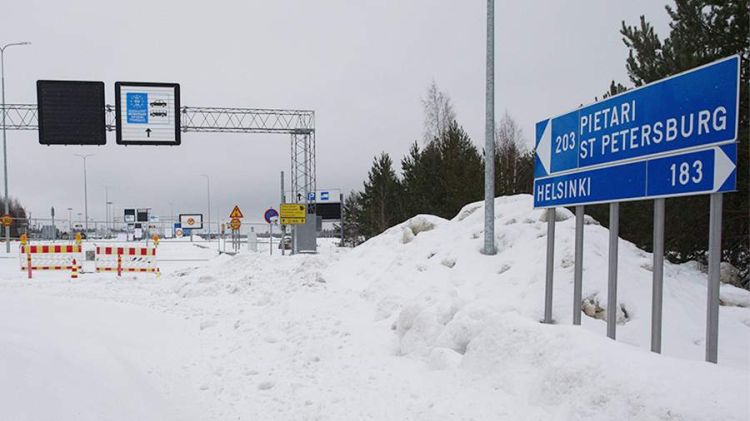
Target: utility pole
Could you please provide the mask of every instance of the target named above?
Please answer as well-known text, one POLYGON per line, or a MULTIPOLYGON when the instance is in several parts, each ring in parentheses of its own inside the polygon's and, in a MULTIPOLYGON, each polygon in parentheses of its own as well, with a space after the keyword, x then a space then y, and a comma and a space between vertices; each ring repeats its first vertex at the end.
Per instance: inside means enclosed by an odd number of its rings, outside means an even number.
POLYGON ((207 184, 207 204, 208 208, 207 210, 208 224, 207 222, 208 230, 208 240, 210 244, 211 230, 211 212, 210 191, 210 180, 209 176, 205 174, 201 174, 201 176, 206 178, 207 184))
POLYGON ((108 192, 109 186, 105 186, 105 230, 110 228, 109 227, 109 205, 108 192))
POLYGON ((494 98, 494 0, 487 0, 486 77, 486 107, 485 148, 485 202, 484 243, 483 254, 490 255, 496 255, 494 227, 495 171, 494 159, 495 155, 494 98))
MULTIPOLYGON (((4 214, 9 216, 10 212, 9 205, 8 182, 8 178, 6 130, 6 115, 5 88, 4 65, 4 53, 6 48, 13 46, 17 46, 30 45, 30 42, 21 42, 17 43, 10 43, 0 46, 0 83, 2 94, 2 123, 3 145, 4 182, 4 214)), ((5 226, 5 235, 6 253, 10 253, 10 226, 5 226)))
POLYGON ((94 154, 77 154, 75 155, 83 159, 84 177, 84 231, 88 237, 88 217, 87 196, 87 172, 86 159, 94 154))

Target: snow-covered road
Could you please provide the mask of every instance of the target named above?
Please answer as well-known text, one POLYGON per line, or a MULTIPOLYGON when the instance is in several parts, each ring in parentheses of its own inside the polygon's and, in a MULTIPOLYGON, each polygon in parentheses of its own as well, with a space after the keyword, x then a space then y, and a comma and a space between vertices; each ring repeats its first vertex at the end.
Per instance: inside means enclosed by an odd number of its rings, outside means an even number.
MULTIPOLYGON (((320 255, 287 257, 248 252, 232 257, 186 243, 160 245, 161 256, 201 260, 162 262, 162 277, 85 273, 75 282, 66 274, 39 273, 29 282, 18 269, 18 259, 0 259, 0 420, 130 420, 134 419, 269 420, 569 420, 633 419, 642 420, 747 420, 750 416, 746 387, 750 381, 750 292, 723 285, 719 366, 702 362, 705 277, 691 265, 665 265, 665 327, 664 356, 648 352, 650 255, 622 241, 620 307, 625 310, 616 342, 605 337, 603 320, 585 316, 582 328, 569 323, 572 222, 564 212, 559 217, 555 297, 556 325, 538 324, 543 300, 544 223, 526 195, 496 200, 499 254, 494 258, 480 255, 482 212, 471 204, 453 221, 427 216, 414 218, 353 250, 338 249, 323 239, 320 255)), ((606 229, 588 220, 583 293, 592 305, 607 306, 601 297, 606 283, 606 229)))
POLYGON ((195 360, 200 347, 196 333, 183 319, 133 305, 67 297, 57 297, 40 294, 29 288, 22 288, 16 291, 3 291, 0 297, 0 371, 3 379, 0 383, 0 418, 5 420, 98 419, 127 419, 150 420, 179 419, 206 419, 201 403, 202 396, 192 386, 190 362, 195 360))

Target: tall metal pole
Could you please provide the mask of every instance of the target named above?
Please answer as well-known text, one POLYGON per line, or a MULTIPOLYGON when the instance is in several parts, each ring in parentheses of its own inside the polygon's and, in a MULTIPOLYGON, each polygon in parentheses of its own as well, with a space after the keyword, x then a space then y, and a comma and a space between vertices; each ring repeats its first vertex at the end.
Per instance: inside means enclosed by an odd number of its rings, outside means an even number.
MULTIPOLYGON (((10 212, 9 205, 8 182, 7 150, 6 133, 6 112, 5 89, 4 64, 4 52, 6 48, 13 46, 29 45, 31 42, 21 42, 19 43, 10 43, 0 46, 0 89, 2 92, 2 123, 3 145, 4 182, 4 214, 8 216, 10 212)), ((6 253, 10 253, 10 226, 5 226, 5 235, 6 253)))
POLYGON ((207 184, 207 203, 208 207, 207 211, 208 215, 208 220, 207 224, 208 230, 208 240, 210 244, 211 234, 211 214, 210 193, 210 180, 209 176, 205 174, 201 174, 201 176, 206 178, 207 184))
POLYGON ((549 208, 546 212, 547 221, 548 225, 547 236, 546 274, 545 291, 545 296, 544 323, 551 324, 552 322, 553 289, 554 257, 555 227, 556 217, 556 208, 549 208))
POLYGON ((495 156, 494 97, 494 0, 487 0, 487 11, 486 88, 485 165, 485 201, 484 244, 483 253, 487 255, 496 255, 494 227, 495 169, 494 160, 495 156))
POLYGON ((109 227, 109 209, 108 190, 108 186, 105 186, 105 232, 109 227))
POLYGON ((87 158, 94 155, 92 154, 77 154, 75 155, 83 159, 84 177, 84 231, 88 236, 88 216, 87 193, 87 158))
POLYGON ((718 363, 718 347, 720 279, 721 248, 722 204, 722 193, 712 193, 710 197, 709 255, 708 260, 707 322, 706 333, 706 362, 718 363))
POLYGON ((573 325, 581 325, 582 278, 583 258, 584 216, 584 206, 580 205, 575 208, 576 223, 575 228, 574 275, 573 312, 573 325))
POLYGON ((653 245, 652 299, 651 347, 651 351, 657 353, 661 353, 662 321, 663 287, 664 238, 665 214, 665 198, 654 199, 653 245))
POLYGON ((617 279, 618 257, 619 223, 619 203, 614 202, 609 205, 609 259, 607 309, 606 315, 607 323, 607 336, 612 339, 615 339, 616 335, 617 295, 617 279))
MULTIPOLYGON (((280 204, 285 202, 285 188, 284 171, 280 171, 280 204)), ((285 254, 285 248, 284 239, 286 231, 286 227, 280 224, 281 230, 281 244, 280 242, 282 256, 286 255, 285 254)))

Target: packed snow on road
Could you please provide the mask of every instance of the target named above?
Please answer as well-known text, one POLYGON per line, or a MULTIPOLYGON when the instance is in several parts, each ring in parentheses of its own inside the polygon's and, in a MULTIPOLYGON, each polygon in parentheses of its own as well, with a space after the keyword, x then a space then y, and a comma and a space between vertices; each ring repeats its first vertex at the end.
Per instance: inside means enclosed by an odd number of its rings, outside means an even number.
POLYGON ((496 257, 480 254, 483 241, 483 209, 479 203, 467 205, 452 221, 428 215, 417 216, 352 249, 338 248, 335 242, 319 238, 320 254, 287 256, 244 250, 234 256, 216 253, 214 244, 161 241, 159 252, 161 275, 94 273, 88 267, 75 281, 65 272, 37 272, 29 281, 16 258, 0 260, 0 420, 696 420, 750 420, 750 292, 722 284, 718 365, 705 363, 706 276, 695 264, 665 265, 663 355, 649 352, 652 255, 620 240, 617 341, 606 338, 608 231, 591 218, 585 220, 583 326, 572 326, 574 219, 566 209, 557 209, 553 325, 543 324, 546 227, 544 211, 532 209, 532 196, 522 195, 496 199, 496 257))

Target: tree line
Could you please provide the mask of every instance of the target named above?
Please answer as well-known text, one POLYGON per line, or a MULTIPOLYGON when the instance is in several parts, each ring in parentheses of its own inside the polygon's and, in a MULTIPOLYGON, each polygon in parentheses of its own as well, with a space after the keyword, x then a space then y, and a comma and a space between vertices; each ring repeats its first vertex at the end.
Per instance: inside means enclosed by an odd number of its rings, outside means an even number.
MULTIPOLYGON (((432 83, 423 101, 425 120, 425 130, 421 145, 418 141, 413 142, 407 154, 400 161, 400 174, 397 173, 393 159, 385 151, 375 158, 362 190, 349 193, 344 204, 344 236, 346 244, 355 245, 382 232, 392 226, 419 214, 430 214, 452 219, 466 203, 482 200, 484 196, 484 153, 476 147, 467 133, 458 123, 449 96, 432 83)), ((518 124, 506 113, 497 124, 495 162, 497 170, 495 176, 495 196, 531 192, 533 185, 533 172, 534 154, 525 145, 523 134, 518 124)))

